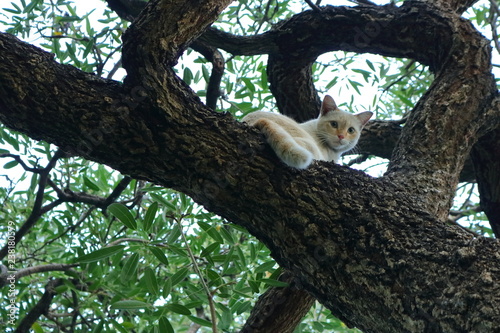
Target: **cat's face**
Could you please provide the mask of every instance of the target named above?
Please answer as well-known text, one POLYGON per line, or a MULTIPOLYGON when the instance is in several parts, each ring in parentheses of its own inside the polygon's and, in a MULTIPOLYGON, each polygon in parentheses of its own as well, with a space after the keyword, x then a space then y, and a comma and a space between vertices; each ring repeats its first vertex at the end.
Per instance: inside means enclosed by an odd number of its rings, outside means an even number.
POLYGON ((327 95, 323 101, 318 123, 318 135, 326 145, 335 151, 340 152, 344 152, 353 148, 356 144, 360 136, 362 129, 371 117, 373 113, 368 111, 357 114, 353 114, 339 110, 331 97, 327 95))

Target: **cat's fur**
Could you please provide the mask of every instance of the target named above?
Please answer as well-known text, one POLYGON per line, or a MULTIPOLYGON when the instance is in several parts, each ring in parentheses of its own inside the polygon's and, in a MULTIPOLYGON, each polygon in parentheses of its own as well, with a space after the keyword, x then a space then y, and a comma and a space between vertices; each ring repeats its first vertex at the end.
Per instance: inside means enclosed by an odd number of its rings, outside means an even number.
POLYGON ((357 144, 362 129, 374 113, 368 111, 357 114, 353 114, 339 110, 331 96, 325 95, 318 118, 300 124, 285 115, 259 111, 251 113, 244 117, 243 121, 261 130, 270 145, 283 162, 292 167, 300 169, 306 169, 313 160, 333 161, 338 163, 342 154, 351 149, 357 144))

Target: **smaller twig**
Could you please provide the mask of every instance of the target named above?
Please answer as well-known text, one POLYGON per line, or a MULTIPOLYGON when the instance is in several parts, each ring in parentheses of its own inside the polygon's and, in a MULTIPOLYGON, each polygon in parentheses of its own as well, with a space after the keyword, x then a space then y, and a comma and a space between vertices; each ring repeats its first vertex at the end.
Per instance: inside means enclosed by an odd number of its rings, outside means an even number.
POLYGON ((18 270, 15 274, 16 280, 22 277, 32 275, 37 273, 53 271, 67 271, 74 267, 78 266, 78 264, 46 264, 48 265, 43 265, 31 267, 26 268, 18 270))
MULTIPOLYGON (((49 173, 54 167, 58 160, 66 154, 61 150, 57 150, 49 161, 46 167, 35 172, 40 174, 37 191, 35 197, 35 201, 31 213, 27 219, 15 234, 15 244, 17 245, 24 235, 28 233, 42 215, 62 202, 62 200, 57 200, 44 207, 42 205, 44 200, 45 190, 49 177, 49 173)), ((9 249, 6 243, 0 251, 0 259, 3 259, 7 254, 8 249, 9 249)))
POLYGON ((212 328, 212 333, 217 333, 217 327, 215 306, 213 300, 213 296, 204 279, 200 269, 196 261, 196 259, 191 249, 184 232, 182 228, 181 219, 175 217, 174 219, 179 226, 181 232, 181 236, 183 240, 186 245, 187 251, 191 259, 194 268, 199 278, 203 288, 206 294, 208 299, 211 316, 212 328))
POLYGON ((320 7, 319 7, 310 0, 305 0, 305 1, 311 8, 312 9, 317 12, 321 12, 321 11, 320 7))
POLYGON ((110 247, 113 246, 118 245, 125 242, 135 242, 146 243, 150 242, 147 240, 136 238, 121 238, 107 244, 106 247, 110 247))
POLYGON ((480 237, 482 236, 478 233, 472 230, 459 224, 458 221, 453 218, 448 218, 449 223, 453 224, 459 227, 463 230, 475 236, 476 237, 480 237))
POLYGON ((364 154, 350 160, 347 164, 347 166, 351 167, 352 165, 357 164, 364 162, 368 159, 369 155, 368 154, 364 154))
POLYGON ((412 65, 416 63, 416 61, 412 60, 405 66, 405 68, 406 72, 401 75, 397 80, 395 80, 388 85, 383 89, 382 94, 388 92, 392 87, 400 82, 405 78, 410 76, 417 68, 416 67, 412 69, 411 70, 412 65))
POLYGON ((377 5, 377 4, 369 0, 348 0, 359 5, 378 6, 377 5))
POLYGON ((20 156, 12 154, 7 154, 9 153, 5 154, 0 154, 0 158, 7 157, 13 158, 16 161, 22 166, 24 170, 30 172, 39 174, 43 172, 45 170, 42 168, 36 168, 30 167, 22 160, 20 156))
POLYGON ((206 105, 213 110, 216 110, 217 101, 221 95, 221 91, 220 86, 225 66, 224 58, 221 52, 216 48, 200 40, 197 40, 192 43, 191 48, 196 51, 203 55, 206 59, 212 63, 212 71, 209 80, 207 88, 206 97, 206 105))
POLYGON ((490 0, 490 16, 488 17, 488 21, 491 27, 492 34, 492 38, 496 49, 499 53, 500 52, 500 48, 499 37, 497 31, 497 21, 498 17, 500 14, 500 10, 495 0, 490 0))
POLYGON ((117 62, 116 62, 112 69, 109 72, 107 76, 107 79, 112 79, 116 72, 122 67, 122 63, 121 59, 117 62))
POLYGON ((46 242, 39 248, 34 251, 33 254, 34 255, 41 250, 47 246, 50 245, 67 234, 69 231, 74 232, 79 225, 93 212, 96 208, 95 206, 94 206, 85 211, 80 217, 75 224, 71 225, 59 235, 46 242))

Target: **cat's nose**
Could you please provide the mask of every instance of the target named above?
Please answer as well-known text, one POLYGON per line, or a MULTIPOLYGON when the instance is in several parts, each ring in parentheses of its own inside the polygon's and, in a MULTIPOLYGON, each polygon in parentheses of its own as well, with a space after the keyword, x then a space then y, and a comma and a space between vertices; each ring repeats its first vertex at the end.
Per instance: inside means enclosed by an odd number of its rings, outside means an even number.
POLYGON ((344 139, 345 136, 340 134, 339 136, 338 134, 338 138, 341 140, 344 139))

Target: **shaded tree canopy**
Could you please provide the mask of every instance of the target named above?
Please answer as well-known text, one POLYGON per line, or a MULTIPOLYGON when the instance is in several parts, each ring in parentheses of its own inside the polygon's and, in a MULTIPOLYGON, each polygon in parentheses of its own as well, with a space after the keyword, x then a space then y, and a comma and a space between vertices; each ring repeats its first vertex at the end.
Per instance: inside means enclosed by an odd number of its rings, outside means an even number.
MULTIPOLYGON (((21 211, 6 199, 2 211, 9 220, 16 214, 24 216, 0 251, 4 266, 1 283, 9 288, 12 273, 17 279, 48 271, 37 295, 21 298, 24 311, 14 326, 20 333, 42 323, 71 331, 108 330, 126 330, 126 322, 140 330, 199 330, 201 325, 224 331, 261 332, 293 332, 315 300, 347 325, 368 332, 495 332, 500 324, 500 246, 496 239, 475 234, 448 221, 459 180, 476 181, 481 205, 495 235, 500 235, 500 117, 498 91, 493 74, 490 42, 462 15, 474 1, 407 1, 378 6, 366 0, 353 7, 317 6, 309 1, 311 9, 279 19, 265 32, 262 24, 247 35, 224 31, 224 18, 213 24, 226 8, 235 20, 244 8, 227 0, 194 0, 178 2, 155 0, 145 3, 138 1, 107 1, 108 7, 122 18, 120 32, 131 21, 122 36, 121 63, 127 74, 121 82, 102 77, 103 67, 96 66, 92 74, 54 60, 55 55, 0 32, 0 121, 8 128, 43 143, 36 149, 51 157, 45 166, 25 164, 20 156, 7 151, 2 154, 32 174, 32 195, 25 201, 34 209, 21 211), (320 161, 303 171, 288 168, 280 162, 257 131, 234 119, 246 110, 220 110, 221 82, 228 57, 268 55, 259 75, 265 76, 279 111, 302 121, 316 116, 320 100, 314 76, 318 57, 333 50, 408 59, 406 69, 418 63, 433 75, 431 83, 401 120, 381 119, 369 122, 360 141, 360 154, 389 158, 386 172, 378 178, 345 166, 320 161), (190 47, 212 63, 212 73, 207 72, 206 105, 188 85, 188 74, 182 80, 175 65, 190 47), (262 291, 263 285, 271 286, 256 303, 244 324, 231 316, 250 313, 250 302, 242 294, 262 291), (49 310, 56 299, 75 311, 62 315, 49 310), (46 244, 32 247, 26 243, 30 236, 36 244, 35 230, 46 237, 46 244), (284 273, 277 269, 250 234, 265 245, 284 273), (256 276, 243 278, 241 272, 251 257, 256 276), (95 168, 91 178, 84 175, 73 186, 74 172, 95 168), (31 267, 9 267, 10 253, 16 252, 16 259, 31 267), (113 286, 100 279, 106 274, 121 281, 113 286), (100 301, 104 310, 97 311, 85 302, 100 301), (64 163, 66 172, 53 173, 56 163, 64 163), (71 233, 80 233, 80 239, 65 243, 71 233), (113 175, 104 165, 120 172, 124 177, 113 175), (141 320, 155 322, 156 328, 147 327, 141 320), (75 156, 99 163, 91 166, 75 156), (52 262, 60 250, 62 262, 52 262), (166 305, 155 304, 161 294, 166 305), (183 319, 176 327, 173 315, 183 319), (68 211, 54 209, 63 203, 68 211), (178 295, 190 294, 189 302, 178 295)), ((63 37, 74 14, 58 22, 63 37)), ((67 57, 79 61, 68 43, 67 57)), ((96 46, 85 40, 87 56, 96 46)))

